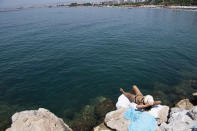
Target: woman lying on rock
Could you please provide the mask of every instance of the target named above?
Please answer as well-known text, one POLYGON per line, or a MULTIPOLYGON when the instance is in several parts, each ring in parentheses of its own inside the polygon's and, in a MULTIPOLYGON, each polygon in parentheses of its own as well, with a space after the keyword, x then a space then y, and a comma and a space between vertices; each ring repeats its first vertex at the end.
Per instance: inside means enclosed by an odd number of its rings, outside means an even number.
POLYGON ((130 101, 135 103, 137 104, 136 108, 141 109, 142 109, 155 105, 161 104, 161 101, 154 101, 153 97, 150 95, 143 96, 143 95, 136 85, 133 85, 133 86, 132 90, 134 91, 136 95, 132 94, 128 92, 126 92, 121 88, 120 87, 120 92, 122 92, 130 101))

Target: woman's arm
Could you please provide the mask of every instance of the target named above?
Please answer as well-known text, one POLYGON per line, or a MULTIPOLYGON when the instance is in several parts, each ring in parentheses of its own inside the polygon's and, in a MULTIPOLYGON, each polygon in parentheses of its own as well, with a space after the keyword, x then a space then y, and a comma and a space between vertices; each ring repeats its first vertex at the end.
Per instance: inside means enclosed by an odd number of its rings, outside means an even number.
POLYGON ((141 109, 147 108, 148 107, 152 105, 149 104, 145 104, 147 105, 137 105, 136 108, 141 109))
MULTIPOLYGON (((149 104, 144 104, 146 105, 137 105, 136 108, 141 109, 148 108, 146 107, 153 106, 149 104)), ((161 104, 163 102, 159 101, 155 101, 153 105, 157 105, 161 104)))
POLYGON ((153 105, 158 105, 162 103, 161 101, 155 101, 153 105))

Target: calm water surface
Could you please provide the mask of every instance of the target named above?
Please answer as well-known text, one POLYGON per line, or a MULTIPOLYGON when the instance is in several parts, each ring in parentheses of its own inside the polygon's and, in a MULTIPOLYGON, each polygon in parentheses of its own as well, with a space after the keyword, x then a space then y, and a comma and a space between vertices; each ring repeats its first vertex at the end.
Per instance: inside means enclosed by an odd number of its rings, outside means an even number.
POLYGON ((0 13, 0 111, 0 121, 1 121, 17 110, 29 109, 41 107, 49 109, 60 117, 65 118, 65 112, 76 113, 85 105, 90 103, 92 99, 101 96, 108 97, 116 100, 120 94, 118 89, 121 87, 128 91, 132 84, 137 84, 144 93, 151 93, 156 90, 162 90, 163 84, 169 89, 186 79, 197 79, 197 12, 181 11, 174 12, 166 9, 140 9, 136 8, 132 9, 120 8, 55 8, 47 9, 43 9, 29 9, 12 12, 6 12, 0 13))

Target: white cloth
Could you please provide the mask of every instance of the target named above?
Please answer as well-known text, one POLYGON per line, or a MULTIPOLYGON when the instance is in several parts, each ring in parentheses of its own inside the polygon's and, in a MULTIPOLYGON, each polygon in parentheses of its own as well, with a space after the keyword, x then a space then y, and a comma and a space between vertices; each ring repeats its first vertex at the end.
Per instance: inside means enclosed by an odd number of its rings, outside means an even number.
POLYGON ((116 107, 117 109, 124 108, 128 108, 132 107, 136 109, 136 106, 137 104, 133 102, 130 102, 128 98, 123 94, 120 96, 119 96, 117 104, 116 102, 116 107))

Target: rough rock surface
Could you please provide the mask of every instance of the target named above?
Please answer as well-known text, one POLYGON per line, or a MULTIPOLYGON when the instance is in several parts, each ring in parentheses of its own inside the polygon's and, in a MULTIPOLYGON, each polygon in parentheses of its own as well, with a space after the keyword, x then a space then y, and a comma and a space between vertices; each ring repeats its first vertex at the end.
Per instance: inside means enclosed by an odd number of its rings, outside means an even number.
POLYGON ((38 110, 33 110, 18 112, 20 113, 15 113, 12 117, 12 123, 11 127, 6 130, 7 131, 72 131, 72 129, 70 129, 68 125, 65 124, 63 120, 59 118, 49 111, 43 108, 39 108, 38 110))
POLYGON ((149 113, 157 119, 157 123, 159 120, 159 123, 166 122, 167 122, 167 118, 169 111, 169 107, 164 105, 156 105, 158 106, 154 106, 153 109, 152 107, 150 111, 147 112, 149 113))
POLYGON ((176 121, 179 122, 185 122, 193 120, 191 118, 188 114, 189 110, 184 110, 178 109, 180 110, 176 109, 178 110, 175 109, 177 108, 173 109, 172 107, 172 110, 175 110, 177 110, 173 112, 174 113, 170 113, 170 117, 168 121, 170 123, 172 123, 176 121))
POLYGON ((168 124, 164 123, 163 122, 157 131, 192 131, 192 127, 196 125, 197 121, 193 121, 183 122, 176 121, 168 124))
POLYGON ((180 112, 186 110, 181 108, 175 107, 173 107, 172 109, 171 107, 170 116, 174 113, 180 112))
POLYGON ((182 108, 188 110, 192 109, 193 108, 193 104, 188 100, 190 99, 182 99, 184 100, 180 100, 176 105, 176 107, 182 108))
POLYGON ((197 119, 196 121, 197 115, 196 117, 197 111, 197 106, 194 106, 191 110, 187 110, 182 108, 178 108, 178 107, 171 108, 170 116, 168 117, 170 117, 168 121, 168 124, 164 123, 163 123, 158 127, 157 131, 191 131, 193 126, 196 126, 197 124, 197 119))
MULTIPOLYGON (((189 114, 193 120, 197 120, 197 106, 194 106, 190 112, 189 110, 189 114)), ((196 124, 197 126, 197 123, 196 124)))
POLYGON ((101 124, 96 127, 95 127, 93 131, 114 131, 106 127, 104 123, 101 123, 101 124))
POLYGON ((118 109, 118 110, 107 113, 104 121, 106 125, 112 129, 116 130, 117 131, 128 131, 128 125, 129 125, 131 121, 126 119, 125 117, 124 119, 125 110, 126 112, 127 108, 120 108, 122 109, 118 109))

